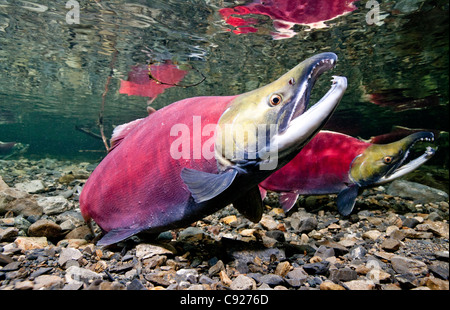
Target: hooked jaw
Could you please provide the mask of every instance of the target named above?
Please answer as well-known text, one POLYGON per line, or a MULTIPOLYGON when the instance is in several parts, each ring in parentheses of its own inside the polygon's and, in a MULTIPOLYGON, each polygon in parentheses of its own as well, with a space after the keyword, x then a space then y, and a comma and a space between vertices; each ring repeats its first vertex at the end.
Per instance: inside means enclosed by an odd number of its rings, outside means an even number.
MULTIPOLYGON (((304 113, 309 102, 311 91, 318 77, 324 72, 331 69, 336 65, 337 59, 337 55, 329 52, 316 55, 306 60, 307 64, 303 63, 296 67, 299 68, 302 74, 296 84, 298 83, 295 94, 292 99, 293 103, 292 105, 286 106, 286 108, 290 109, 289 116, 284 118, 279 129, 282 133, 289 125, 289 123, 303 113, 304 113)), ((296 68, 292 69, 295 73, 296 68)))
POLYGON ((423 154, 419 157, 410 161, 403 165, 402 164, 407 158, 412 148, 416 142, 421 141, 434 141, 434 137, 433 133, 429 132, 420 132, 409 136, 401 140, 405 140, 409 142, 406 150, 405 154, 399 163, 385 175, 380 178, 374 185, 380 185, 394 180, 407 174, 422 165, 430 159, 435 153, 437 149, 433 149, 432 147, 428 146, 423 154))
POLYGON ((313 106, 307 111, 291 120, 284 131, 274 136, 272 140, 271 144, 277 148, 278 153, 290 150, 293 147, 301 147, 311 140, 315 134, 319 131, 332 115, 341 99, 347 87, 347 81, 346 77, 337 76, 333 76, 332 85, 329 91, 313 106))

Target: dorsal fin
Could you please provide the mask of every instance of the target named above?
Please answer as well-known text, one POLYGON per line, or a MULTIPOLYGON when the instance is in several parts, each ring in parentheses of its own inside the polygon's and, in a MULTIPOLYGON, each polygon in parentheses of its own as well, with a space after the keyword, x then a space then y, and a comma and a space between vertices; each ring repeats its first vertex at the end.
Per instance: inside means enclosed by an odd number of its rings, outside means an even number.
POLYGON ((126 137, 128 133, 138 125, 145 118, 140 118, 124 124, 116 126, 113 132, 110 142, 111 147, 110 148, 109 152, 111 152, 114 148, 118 146, 122 140, 126 137))

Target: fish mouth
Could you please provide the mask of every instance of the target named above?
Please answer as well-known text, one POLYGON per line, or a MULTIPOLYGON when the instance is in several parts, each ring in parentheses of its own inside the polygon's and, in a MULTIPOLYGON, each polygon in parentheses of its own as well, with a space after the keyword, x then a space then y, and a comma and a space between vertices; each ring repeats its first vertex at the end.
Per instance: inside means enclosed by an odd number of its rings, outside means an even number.
POLYGON ((293 104, 288 105, 284 108, 289 112, 279 113, 284 116, 279 126, 279 132, 282 133, 288 128, 291 121, 303 114, 306 110, 310 100, 310 94, 319 76, 325 72, 334 68, 338 58, 336 54, 329 52, 316 55, 308 59, 302 71, 303 73, 297 82, 297 90, 292 100, 293 104))
POLYGON ((296 153, 292 151, 298 151, 311 140, 314 136, 325 124, 334 112, 344 93, 347 87, 347 81, 346 77, 340 76, 333 76, 331 88, 328 91, 321 99, 307 110, 306 107, 308 105, 310 92, 318 76, 335 66, 337 57, 334 53, 325 53, 313 57, 318 60, 310 65, 309 74, 306 75, 302 81, 302 87, 296 96, 301 96, 295 99, 295 106, 287 124, 284 128, 279 129, 278 134, 274 135, 271 143, 271 147, 275 148, 278 153, 278 157, 282 157, 284 153, 296 153), (323 55, 327 57, 317 57, 323 55))
POLYGON ((419 132, 411 135, 411 140, 402 159, 383 176, 375 183, 378 185, 386 183, 403 176, 414 170, 432 158, 437 150, 437 148, 432 148, 431 146, 427 146, 424 153, 420 156, 414 159, 408 158, 414 145, 418 142, 422 141, 429 142, 434 142, 434 134, 431 132, 419 132))

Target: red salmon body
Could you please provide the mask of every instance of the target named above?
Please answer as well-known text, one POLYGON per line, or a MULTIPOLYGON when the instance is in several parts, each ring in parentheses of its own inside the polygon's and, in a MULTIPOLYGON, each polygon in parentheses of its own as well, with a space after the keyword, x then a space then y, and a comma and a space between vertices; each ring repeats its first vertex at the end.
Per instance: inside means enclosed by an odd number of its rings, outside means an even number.
POLYGON ((296 157, 281 169, 275 172, 268 178, 261 183, 260 186, 269 190, 284 192, 292 192, 303 195, 337 193, 345 188, 349 182, 348 173, 352 162, 357 155, 362 153, 370 144, 350 136, 338 133, 325 131, 321 131, 306 145, 296 157))
POLYGON ((212 173, 217 173, 217 165, 214 156, 209 159, 193 152, 198 150, 196 143, 203 145, 215 134, 211 131, 228 104, 235 96, 228 97, 199 97, 186 99, 170 105, 135 123, 129 131, 96 168, 84 186, 80 199, 80 208, 85 220, 93 219, 105 231, 126 227, 139 231, 149 227, 156 231, 185 218, 185 213, 189 213, 189 202, 190 193, 180 176, 181 168, 186 167, 212 173), (185 152, 184 157, 175 159, 172 155, 179 156, 181 151, 185 152), (178 111, 190 111, 182 114, 178 111))

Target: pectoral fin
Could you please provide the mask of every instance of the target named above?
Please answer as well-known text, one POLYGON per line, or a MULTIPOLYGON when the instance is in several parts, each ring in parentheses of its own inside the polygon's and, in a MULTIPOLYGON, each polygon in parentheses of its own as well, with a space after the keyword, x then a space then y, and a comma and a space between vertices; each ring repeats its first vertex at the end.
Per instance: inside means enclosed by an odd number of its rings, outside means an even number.
POLYGON ((348 216, 352 211, 354 207, 356 201, 356 197, 358 196, 360 189, 359 185, 353 184, 347 188, 343 190, 338 194, 337 199, 337 205, 339 213, 344 216, 348 216))
POLYGON ((244 216, 251 221, 255 223, 259 222, 262 217, 264 207, 259 188, 257 185, 238 199, 233 202, 233 206, 244 216))
POLYGON ((116 243, 126 239, 142 231, 144 229, 141 227, 136 227, 134 228, 120 228, 111 230, 104 235, 97 243, 97 245, 102 246, 104 246, 116 243))
POLYGON ((258 186, 260 191, 261 199, 264 200, 266 198, 267 194, 267 190, 260 186, 258 186))
MULTIPOLYGON (((181 172, 181 177, 188 188, 190 192, 196 203, 200 203, 211 199, 222 193, 224 191, 231 185, 235 178, 238 173, 238 171, 234 169, 229 169, 222 173, 218 174, 214 174, 186 168, 183 168, 181 172)), ((258 193, 259 196, 259 190, 258 193)))
POLYGON ((297 200, 299 195, 294 193, 288 192, 282 192, 279 197, 279 201, 281 205, 283 210, 286 212, 290 210, 293 207, 297 200))

